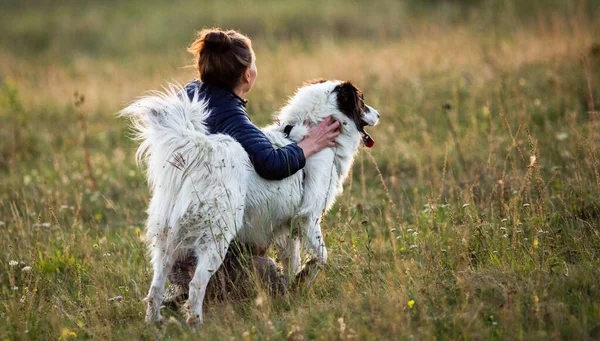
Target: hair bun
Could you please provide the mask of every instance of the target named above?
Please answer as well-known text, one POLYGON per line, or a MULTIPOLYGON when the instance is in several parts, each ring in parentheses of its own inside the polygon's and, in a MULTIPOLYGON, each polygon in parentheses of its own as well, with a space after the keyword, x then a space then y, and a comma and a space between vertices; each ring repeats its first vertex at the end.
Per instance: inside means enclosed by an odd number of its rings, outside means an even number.
POLYGON ((227 52, 230 48, 232 44, 232 40, 225 32, 218 30, 214 30, 212 31, 206 32, 203 38, 204 43, 204 47, 212 51, 219 52, 223 52, 221 53, 227 52))

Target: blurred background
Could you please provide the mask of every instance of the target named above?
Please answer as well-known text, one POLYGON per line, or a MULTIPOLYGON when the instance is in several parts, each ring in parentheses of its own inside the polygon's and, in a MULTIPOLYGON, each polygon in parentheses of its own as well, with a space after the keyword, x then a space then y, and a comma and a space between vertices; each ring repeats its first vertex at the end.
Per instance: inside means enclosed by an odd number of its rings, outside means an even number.
MULTIPOLYGON (((449 77, 473 67, 480 57, 492 60, 514 57, 493 55, 496 50, 507 52, 505 48, 532 33, 550 39, 555 35, 573 34, 572 40, 596 36, 589 23, 598 15, 598 1, 537 0, 527 1, 502 0, 350 1, 171 1, 64 1, 2 1, 0 55, 2 62, 0 78, 36 94, 31 101, 66 98, 75 90, 85 93, 98 110, 115 110, 126 101, 146 90, 173 81, 185 82, 195 75, 186 47, 194 40, 196 30, 214 26, 237 29, 250 37, 258 53, 260 76, 258 85, 277 84, 273 95, 279 102, 304 80, 314 77, 329 77, 369 81, 363 87, 372 85, 382 78, 390 78, 392 82, 414 77, 414 60, 424 72, 447 72, 449 77), (301 60, 311 55, 319 55, 318 61, 301 60), (360 70, 348 68, 349 63, 361 65, 360 70)), ((520 47, 516 53, 560 53, 535 51, 541 48, 564 49, 569 47, 563 44, 580 43, 567 41, 558 46, 547 47, 535 45, 523 51, 520 47)), ((271 110, 260 97, 259 110, 271 110)))
POLYGON ((600 0, 479 0, 177 1, 0 0, 0 303, 0 340, 97 338, 102 339, 346 339, 600 339, 600 161, 600 0), (368 129, 377 144, 371 149, 361 148, 344 191, 323 223, 330 261, 308 293, 282 298, 208 305, 207 324, 201 329, 188 329, 176 311, 162 328, 143 324, 144 297, 152 276, 143 236, 149 193, 144 172, 133 161, 136 148, 126 122, 115 114, 135 98, 171 82, 184 84, 197 76, 186 48, 200 29, 213 26, 239 30, 254 40, 259 76, 248 97, 248 112, 255 124, 264 126, 302 83, 318 77, 353 81, 365 93, 365 101, 382 114, 379 126, 368 129))

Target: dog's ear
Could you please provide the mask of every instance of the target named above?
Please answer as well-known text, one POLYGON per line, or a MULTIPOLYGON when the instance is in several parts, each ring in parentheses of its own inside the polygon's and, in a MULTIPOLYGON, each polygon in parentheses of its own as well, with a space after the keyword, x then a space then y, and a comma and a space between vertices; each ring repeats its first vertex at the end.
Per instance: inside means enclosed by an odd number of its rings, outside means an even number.
POLYGON ((345 114, 351 118, 358 126, 360 122, 362 115, 365 109, 365 105, 363 100, 363 96, 361 92, 357 87, 353 85, 351 81, 345 81, 335 87, 333 91, 337 93, 337 101, 338 109, 345 114))

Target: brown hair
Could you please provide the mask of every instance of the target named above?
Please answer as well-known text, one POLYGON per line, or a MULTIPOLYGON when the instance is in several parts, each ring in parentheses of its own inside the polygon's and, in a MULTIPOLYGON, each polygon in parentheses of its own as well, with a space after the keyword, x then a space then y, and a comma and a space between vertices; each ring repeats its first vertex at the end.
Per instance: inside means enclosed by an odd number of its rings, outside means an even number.
POLYGON ((195 56, 195 65, 199 73, 200 78, 203 82, 233 89, 237 84, 244 71, 251 66, 254 56, 250 39, 246 36, 234 30, 223 31, 219 28, 213 28, 209 29, 204 29, 198 33, 198 37, 187 50, 195 56))

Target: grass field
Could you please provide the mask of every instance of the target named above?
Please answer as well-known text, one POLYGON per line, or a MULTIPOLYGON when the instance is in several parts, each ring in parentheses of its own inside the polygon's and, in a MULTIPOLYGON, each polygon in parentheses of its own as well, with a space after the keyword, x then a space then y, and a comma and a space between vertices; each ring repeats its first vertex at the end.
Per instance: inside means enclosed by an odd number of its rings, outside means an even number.
POLYGON ((576 339, 600 339, 600 39, 600 2, 594 0, 480 1, 325 1, 195 3, 60 1, 5 2, 0 19, 0 340, 45 339, 238 339, 243 340, 428 339, 576 339), (144 324, 145 298, 152 274, 142 236, 149 193, 144 174, 134 163, 135 143, 128 138, 127 124, 114 113, 146 91, 174 82, 184 83, 196 76, 184 48, 194 39, 194 30, 213 25, 240 29, 254 40, 260 76, 249 96, 248 111, 257 125, 267 124, 273 114, 303 81, 318 77, 353 80, 365 93, 365 100, 383 115, 379 126, 369 130, 377 145, 373 149, 360 151, 344 192, 323 223, 330 260, 309 292, 273 300, 259 293, 261 299, 211 304, 202 327, 189 328, 175 311, 162 326, 144 324))

